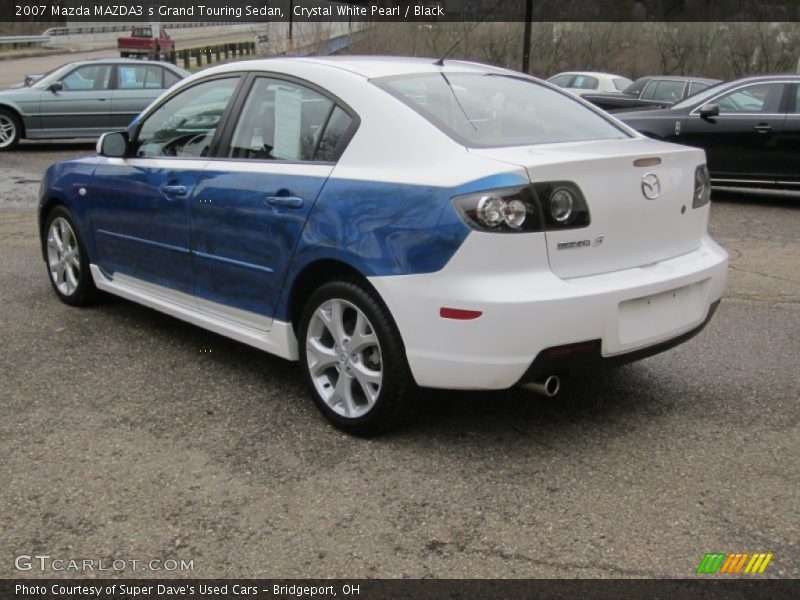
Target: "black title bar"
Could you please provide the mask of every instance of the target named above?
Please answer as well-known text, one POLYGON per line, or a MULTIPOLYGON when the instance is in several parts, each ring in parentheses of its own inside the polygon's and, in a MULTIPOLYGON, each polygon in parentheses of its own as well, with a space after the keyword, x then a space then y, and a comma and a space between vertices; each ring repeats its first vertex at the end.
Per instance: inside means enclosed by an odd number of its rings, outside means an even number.
POLYGON ((757 2, 750 0, 562 0, 558 1, 528 0, 366 0, 343 2, 320 0, 128 0, 91 1, 86 0, 0 0, 0 22, 61 22, 73 24, 92 22, 279 22, 298 21, 451 22, 455 21, 522 22, 526 20, 526 9, 530 8, 533 22, 573 21, 696 21, 761 21, 800 21, 800 2, 789 0, 757 2))

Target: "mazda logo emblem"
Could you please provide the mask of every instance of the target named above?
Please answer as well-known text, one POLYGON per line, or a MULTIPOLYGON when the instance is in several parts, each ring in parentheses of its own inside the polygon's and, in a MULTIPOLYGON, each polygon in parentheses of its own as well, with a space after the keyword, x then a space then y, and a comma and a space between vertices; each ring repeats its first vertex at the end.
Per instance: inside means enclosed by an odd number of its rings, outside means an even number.
POLYGON ((661 187, 659 179, 656 174, 651 173, 643 175, 641 187, 644 197, 650 200, 655 200, 659 198, 661 193, 661 187))

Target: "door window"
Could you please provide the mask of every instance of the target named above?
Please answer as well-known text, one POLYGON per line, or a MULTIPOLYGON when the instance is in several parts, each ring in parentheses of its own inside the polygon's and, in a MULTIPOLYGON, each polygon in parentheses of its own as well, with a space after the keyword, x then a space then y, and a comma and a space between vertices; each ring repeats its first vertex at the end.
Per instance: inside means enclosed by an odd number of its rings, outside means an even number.
POLYGON ((118 88, 123 90, 138 89, 161 89, 163 86, 163 68, 155 66, 133 65, 120 65, 118 68, 118 88))
POLYGON ((351 118, 334 104, 332 100, 306 87, 282 80, 267 78, 259 78, 252 87, 233 135, 228 155, 233 158, 255 159, 260 160, 319 161, 332 160, 338 142, 350 126, 351 118))
POLYGON ((779 112, 782 94, 784 89, 784 83, 762 83, 748 86, 720 96, 714 101, 719 107, 721 113, 775 114, 779 112))
POLYGON ((653 100, 674 103, 678 102, 682 97, 685 84, 683 81, 663 80, 656 84, 652 96, 653 100))
POLYGON ((109 65, 87 65, 77 68, 60 80, 64 90, 73 91, 81 91, 104 90, 109 88, 112 67, 109 65))
POLYGON ((207 156, 215 133, 226 108, 239 81, 239 76, 203 82, 181 91, 146 117, 137 137, 134 155, 141 157, 196 157, 207 156))

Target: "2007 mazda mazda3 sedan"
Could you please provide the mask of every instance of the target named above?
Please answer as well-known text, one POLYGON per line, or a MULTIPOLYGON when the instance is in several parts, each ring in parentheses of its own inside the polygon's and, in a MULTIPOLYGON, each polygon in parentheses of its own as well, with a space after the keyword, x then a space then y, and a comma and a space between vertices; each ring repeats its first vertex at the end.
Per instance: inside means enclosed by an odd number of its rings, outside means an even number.
POLYGON ((53 164, 43 179, 39 216, 44 259, 56 294, 67 304, 82 305, 102 289, 301 364, 315 402, 327 418, 346 431, 368 435, 395 424, 418 386, 460 389, 502 389, 521 384, 551 395, 558 390, 559 377, 642 358, 686 340, 708 322, 723 292, 728 255, 707 234, 710 189, 703 151, 648 139, 592 106, 544 82, 511 71, 466 62, 395 58, 334 57, 261 60, 214 67, 188 78, 154 102, 125 132, 108 133, 98 143, 98 155, 53 164))

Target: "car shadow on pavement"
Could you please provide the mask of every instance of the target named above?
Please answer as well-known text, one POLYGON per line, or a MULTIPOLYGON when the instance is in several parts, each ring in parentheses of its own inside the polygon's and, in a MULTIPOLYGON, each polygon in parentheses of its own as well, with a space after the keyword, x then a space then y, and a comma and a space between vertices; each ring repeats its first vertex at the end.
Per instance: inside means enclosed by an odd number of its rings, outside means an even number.
MULTIPOLYGON (((415 438, 447 439, 451 441, 478 436, 488 443, 492 440, 503 442, 509 435, 535 438, 539 444, 560 437, 565 430, 589 428, 628 428, 632 422, 649 422, 653 415, 670 409, 673 403, 663 401, 663 391, 649 369, 634 364, 591 376, 562 380, 562 391, 552 399, 519 388, 490 392, 472 392, 419 389, 411 417, 403 427, 378 439, 402 444, 415 438)), ((293 427, 298 416, 310 419, 308 431, 338 435, 316 412, 301 373, 295 364, 139 305, 108 295, 103 295, 94 309, 117 321, 123 336, 125 327, 130 327, 152 339, 148 345, 155 351, 181 355, 178 362, 187 365, 196 360, 203 361, 213 376, 228 381, 230 398, 237 396, 236 387, 247 381, 248 393, 258 400, 226 404, 225 410, 233 410, 232 421, 241 418, 243 427, 254 418, 252 411, 262 412, 261 418, 272 420, 292 415, 293 427)), ((184 377, 196 377, 190 367, 184 367, 184 377)))

